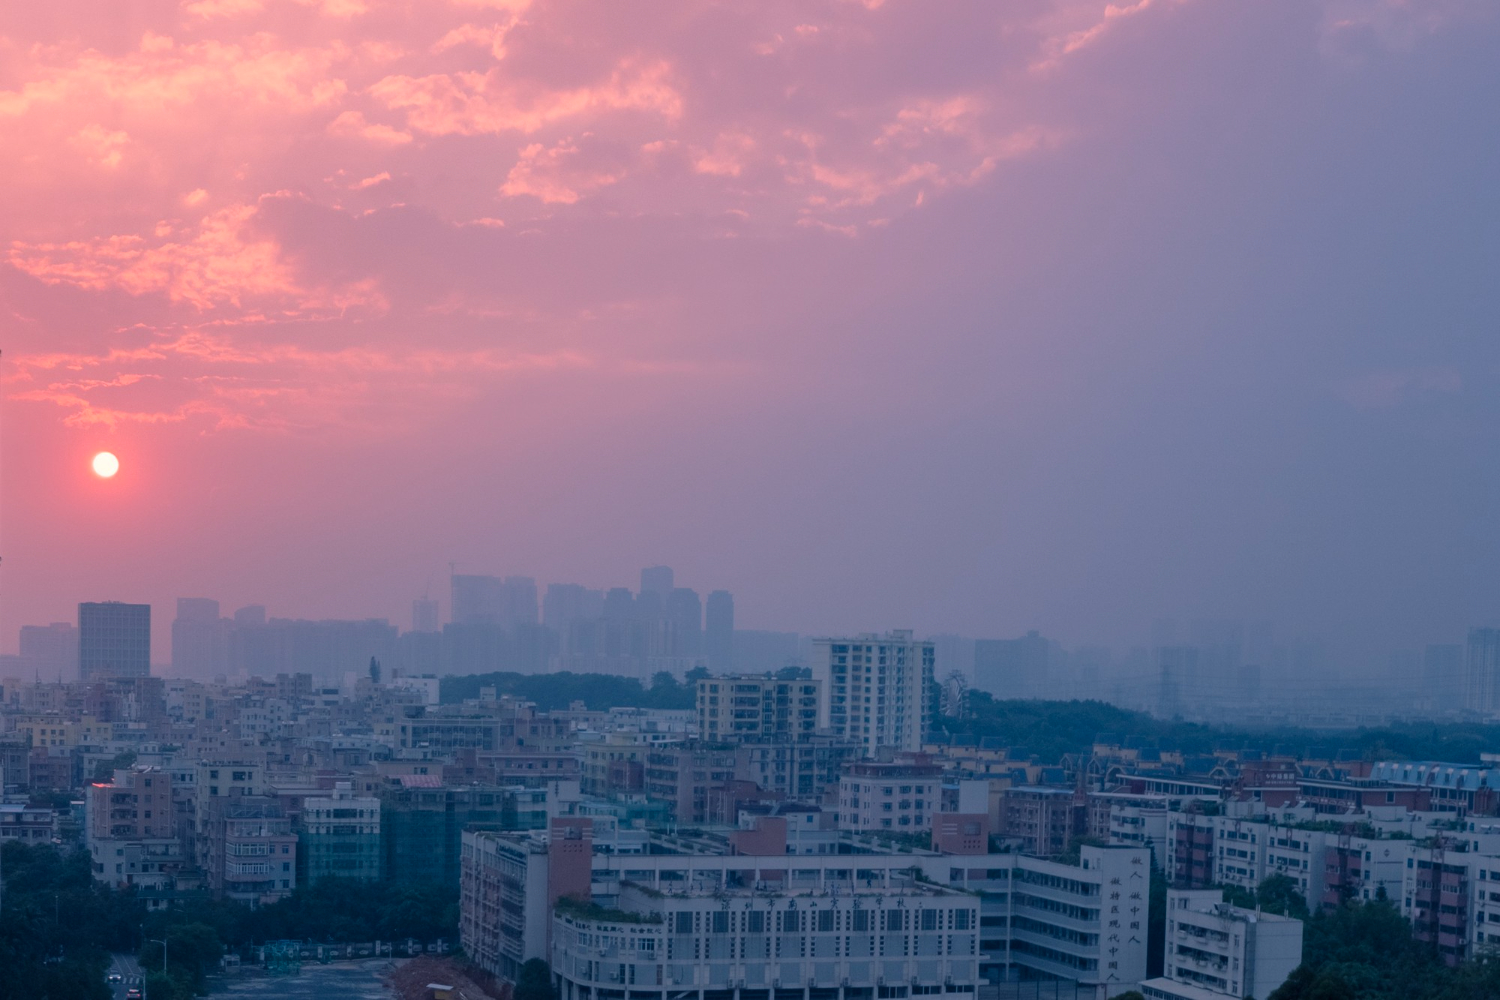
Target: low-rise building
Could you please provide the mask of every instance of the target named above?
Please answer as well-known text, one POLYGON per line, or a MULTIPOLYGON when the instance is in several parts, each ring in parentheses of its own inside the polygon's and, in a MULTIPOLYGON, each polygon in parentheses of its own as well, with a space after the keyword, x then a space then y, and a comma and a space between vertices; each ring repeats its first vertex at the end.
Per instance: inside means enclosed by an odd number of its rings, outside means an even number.
POLYGON ((1164 969, 1163 977, 1146 980, 1140 990, 1150 1000, 1217 1000, 1225 996, 1238 998, 1267 997, 1301 964, 1303 927, 1301 920, 1242 908, 1223 903, 1220 890, 1172 890, 1168 892, 1164 969))
POLYGON ((913 833, 929 829, 933 815, 941 809, 943 769, 926 754, 900 754, 895 760, 873 760, 857 761, 846 765, 839 782, 838 821, 842 829, 861 832, 882 831, 913 833))
MULTIPOLYGON (((1108 998, 1136 986, 1145 976, 1150 860, 1145 848, 1083 846, 1077 865, 1009 854, 950 854, 912 849, 882 849, 874 838, 847 835, 838 852, 813 855, 778 853, 761 845, 752 853, 730 853, 730 843, 658 837, 644 854, 592 853, 587 900, 600 906, 669 919, 668 912, 737 912, 762 907, 756 900, 775 900, 778 913, 792 901, 802 911, 853 908, 922 910, 926 900, 957 892, 955 907, 977 912, 972 954, 937 952, 931 960, 974 962, 972 979, 965 964, 954 983, 1002 982, 1020 979, 1065 979, 1108 998)), ((461 908, 465 951, 492 974, 511 978, 524 960, 553 954, 541 922, 549 899, 580 893, 557 891, 553 835, 466 832, 461 908)), ((839 995, 804 991, 844 988, 908 989, 913 978, 929 993, 929 969, 908 964, 923 957, 909 938, 891 939, 901 958, 904 982, 876 972, 870 984, 846 963, 899 956, 850 954, 830 926, 830 953, 820 956, 799 929, 770 956, 756 986, 745 963, 726 953, 721 960, 702 950, 704 932, 697 922, 681 943, 667 946, 682 965, 694 940, 700 945, 691 971, 663 969, 635 988, 683 990, 683 999, 716 989, 787 989, 806 1000, 839 995), (773 967, 795 956, 796 981, 773 967), (834 964, 825 970, 811 967, 820 957, 834 964)), ((574 969, 574 992, 632 988, 613 985, 595 969, 574 969)), ((838 915, 833 926, 853 931, 838 915)), ((615 933, 584 926, 583 933, 615 933)))

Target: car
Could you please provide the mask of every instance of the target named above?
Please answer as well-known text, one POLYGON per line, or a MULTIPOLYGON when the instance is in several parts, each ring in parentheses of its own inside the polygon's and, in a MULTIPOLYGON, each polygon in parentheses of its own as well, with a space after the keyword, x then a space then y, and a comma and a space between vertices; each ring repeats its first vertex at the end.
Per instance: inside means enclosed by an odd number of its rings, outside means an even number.
POLYGON ((127 991, 126 1000, 142 1000, 142 991, 138 988, 133 987, 127 991))
POLYGON ((110 972, 107 978, 109 983, 121 983, 123 980, 123 976, 118 972, 110 972))

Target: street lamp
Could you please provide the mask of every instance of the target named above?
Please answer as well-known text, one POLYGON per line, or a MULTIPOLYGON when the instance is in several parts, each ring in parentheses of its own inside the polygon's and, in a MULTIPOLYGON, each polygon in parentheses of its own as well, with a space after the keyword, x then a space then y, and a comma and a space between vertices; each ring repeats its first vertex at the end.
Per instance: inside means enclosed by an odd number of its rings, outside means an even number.
POLYGON ((147 943, 160 943, 163 947, 163 966, 162 971, 164 975, 167 973, 167 943, 165 939, 146 939, 147 943))

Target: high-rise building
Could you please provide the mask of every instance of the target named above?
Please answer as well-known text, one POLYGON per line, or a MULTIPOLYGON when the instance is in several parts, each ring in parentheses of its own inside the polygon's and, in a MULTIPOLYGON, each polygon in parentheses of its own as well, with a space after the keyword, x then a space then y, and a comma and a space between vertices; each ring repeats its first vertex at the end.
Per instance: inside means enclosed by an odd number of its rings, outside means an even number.
POLYGON ((813 639, 813 671, 827 693, 825 723, 834 735, 862 742, 868 756, 875 757, 879 748, 920 752, 931 721, 936 664, 935 645, 929 641, 914 641, 911 630, 893 630, 882 636, 869 633, 852 638, 813 639))
POLYGON ((1198 675, 1199 667, 1199 649, 1194 646, 1167 646, 1156 649, 1159 683, 1157 711, 1161 718, 1173 718, 1182 712, 1184 689, 1191 689, 1198 675))
POLYGON ((813 735, 818 726, 822 684, 808 675, 795 677, 739 675, 705 678, 697 681, 697 706, 700 734, 704 740, 730 742, 768 740, 791 740, 813 735))
POLYGON ((1424 649, 1422 668, 1422 682, 1424 695, 1431 700, 1433 708, 1439 711, 1450 710, 1460 707, 1463 701, 1464 683, 1464 648, 1457 644, 1431 644, 1424 649))
POLYGON ((730 669, 733 663, 734 607, 732 595, 726 590, 717 590, 708 594, 705 611, 704 651, 713 669, 722 671, 730 669))
POLYGON ((42 678, 49 680, 70 680, 77 671, 79 662, 79 641, 77 628, 72 623, 56 622, 45 626, 21 626, 19 637, 19 653, 21 676, 42 678))
POLYGON ((689 588, 673 588, 666 600, 666 617, 672 623, 677 655, 690 657, 701 655, 703 643, 702 604, 696 591, 689 588))
POLYGON ((533 626, 539 624, 539 607, 537 586, 534 578, 519 576, 505 577, 502 583, 502 608, 500 624, 508 628, 519 626, 533 626))
POLYGON ((542 604, 542 624, 565 636, 570 625, 576 621, 597 619, 603 615, 604 597, 603 591, 588 588, 578 584, 555 583, 549 584, 542 604))
POLYGON ((503 605, 502 591, 503 583, 499 577, 484 575, 464 575, 456 574, 451 577, 451 621, 458 625, 480 624, 499 624, 503 605))
POLYGON ((455 574, 451 580, 452 622, 463 625, 480 624, 497 625, 508 628, 518 624, 538 624, 538 605, 536 584, 534 578, 517 576, 502 578, 496 576, 455 574))
POLYGON ((250 605, 238 609, 235 613, 233 619, 236 626, 250 626, 265 625, 267 620, 266 609, 264 605, 250 605))
POLYGON ((1050 642, 1034 630, 1019 638, 1008 640, 976 640, 974 646, 974 666, 975 686, 1002 699, 1031 699, 1041 697, 1052 672, 1049 664, 1050 642))
POLYGON ((411 631, 435 633, 441 630, 439 619, 439 608, 437 600, 424 597, 413 600, 412 609, 412 624, 411 631))
POLYGON ((603 617, 615 620, 626 620, 635 617, 635 600, 628 588, 616 587, 609 589, 605 595, 602 612, 603 617))
POLYGON ((1465 707, 1470 711, 1487 714, 1500 709, 1500 628, 1474 628, 1469 631, 1465 667, 1466 686, 1465 707))
POLYGON ((150 605, 115 602, 87 602, 79 604, 79 678, 84 681, 105 677, 144 677, 150 675, 150 605))
POLYGON ((674 590, 674 574, 672 568, 665 566, 655 566, 642 569, 640 577, 640 590, 641 594, 654 593, 661 595, 663 599, 674 590))
POLYGON ((172 626, 171 662, 173 675, 209 678, 225 672, 228 662, 228 630, 220 615, 219 602, 208 598, 177 598, 177 613, 172 626))

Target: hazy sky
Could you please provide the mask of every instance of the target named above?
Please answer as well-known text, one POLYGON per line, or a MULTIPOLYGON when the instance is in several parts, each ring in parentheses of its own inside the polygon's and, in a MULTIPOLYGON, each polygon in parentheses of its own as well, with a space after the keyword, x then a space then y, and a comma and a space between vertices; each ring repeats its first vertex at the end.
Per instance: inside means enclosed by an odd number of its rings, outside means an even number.
POLYGON ((410 599, 459 568, 603 585, 633 582, 640 566, 665 561, 687 585, 735 591, 741 626, 813 631, 897 627, 1003 636, 1036 626, 1069 642, 1136 640, 1157 615, 1265 617, 1361 649, 1457 638, 1469 624, 1500 622, 1500 17, 1494 0, 835 0, 615 3, 532 0, 57 0, 0 5, 0 291, 5 393, 0 642, 12 649, 18 624, 71 619, 78 599, 151 600, 164 626, 178 594, 269 604, 273 615, 407 617, 410 599), (87 459, 107 447, 123 460, 116 480, 93 478, 87 459))

